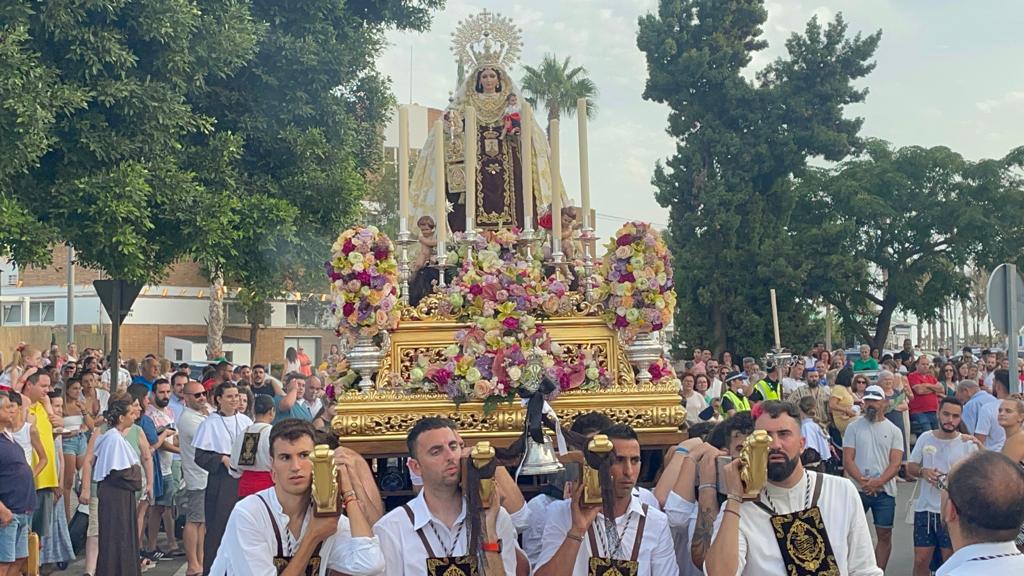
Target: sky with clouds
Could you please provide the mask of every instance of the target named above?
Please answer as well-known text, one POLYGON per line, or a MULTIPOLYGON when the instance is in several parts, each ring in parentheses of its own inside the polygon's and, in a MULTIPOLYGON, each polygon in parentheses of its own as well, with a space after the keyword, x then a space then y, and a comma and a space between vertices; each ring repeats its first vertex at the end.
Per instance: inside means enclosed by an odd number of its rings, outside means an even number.
MULTIPOLYGON (((952 0, 768 0, 764 35, 770 47, 755 55, 751 68, 757 68, 785 53, 784 40, 815 15, 827 20, 842 11, 852 32, 884 31, 876 57, 877 67, 862 83, 871 89, 866 102, 849 108, 848 115, 865 117, 863 135, 883 138, 899 145, 948 146, 971 159, 1002 156, 1012 148, 1024 144, 1024 76, 1020 60, 1024 50, 1024 3, 1019 0, 985 0, 977 3, 952 0)), ((646 63, 636 44, 637 17, 656 10, 657 0, 522 0, 511 2, 448 0, 446 10, 436 14, 430 32, 389 34, 390 46, 380 59, 380 69, 391 77, 398 101, 443 108, 456 83, 456 67, 449 47, 450 35, 460 19, 485 9, 513 17, 523 31, 522 62, 537 64, 545 53, 572 57, 573 62, 585 66, 599 89, 599 113, 589 127, 592 199, 598 214, 598 235, 609 237, 625 219, 640 219, 665 227, 669 214, 655 202, 651 176, 655 163, 673 153, 673 139, 665 133, 668 107, 641 99, 646 77, 646 63)), ((569 195, 578 199, 578 163, 576 122, 563 119, 563 178, 569 195)), ((521 68, 511 71, 517 80, 522 76, 521 68)))

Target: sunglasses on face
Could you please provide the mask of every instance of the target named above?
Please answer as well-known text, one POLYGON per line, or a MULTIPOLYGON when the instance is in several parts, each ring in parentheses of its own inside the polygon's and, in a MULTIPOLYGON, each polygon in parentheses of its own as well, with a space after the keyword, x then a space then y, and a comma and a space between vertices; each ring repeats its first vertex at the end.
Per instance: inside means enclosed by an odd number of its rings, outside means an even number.
POLYGON ((196 399, 202 398, 207 396, 207 392, 205 391, 201 391, 203 392, 197 392, 192 394, 192 396, 196 399))

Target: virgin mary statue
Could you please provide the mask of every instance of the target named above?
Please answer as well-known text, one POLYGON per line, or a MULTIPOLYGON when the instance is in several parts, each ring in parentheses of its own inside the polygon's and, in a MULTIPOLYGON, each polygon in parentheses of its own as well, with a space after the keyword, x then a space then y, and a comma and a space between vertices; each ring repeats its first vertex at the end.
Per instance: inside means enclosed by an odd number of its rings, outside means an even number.
POLYGON ((532 141, 533 217, 531 228, 536 228, 536 219, 551 202, 553 186, 549 161, 549 148, 544 132, 535 120, 531 120, 530 129, 520 128, 517 103, 525 103, 507 69, 517 60, 521 44, 519 30, 506 18, 484 11, 461 22, 453 38, 452 50, 457 56, 460 70, 471 64, 444 115, 443 143, 437 139, 432 130, 418 157, 410 187, 412 225, 421 216, 435 214, 435 146, 444 146, 448 224, 451 231, 464 231, 466 222, 466 176, 464 162, 464 118, 467 105, 474 107, 477 115, 477 172, 471 176, 476 179, 476 229, 526 228, 523 189, 522 138, 530 137, 532 141))

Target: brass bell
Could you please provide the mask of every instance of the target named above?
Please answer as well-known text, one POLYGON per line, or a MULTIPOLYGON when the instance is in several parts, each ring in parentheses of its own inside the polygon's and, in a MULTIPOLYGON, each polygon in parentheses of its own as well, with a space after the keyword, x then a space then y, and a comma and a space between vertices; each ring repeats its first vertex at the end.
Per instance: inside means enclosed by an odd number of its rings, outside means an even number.
POLYGON ((552 442, 548 435, 544 434, 542 443, 538 443, 527 435, 526 442, 526 453, 518 473, 525 476, 553 474, 563 471, 564 467, 555 454, 552 442))

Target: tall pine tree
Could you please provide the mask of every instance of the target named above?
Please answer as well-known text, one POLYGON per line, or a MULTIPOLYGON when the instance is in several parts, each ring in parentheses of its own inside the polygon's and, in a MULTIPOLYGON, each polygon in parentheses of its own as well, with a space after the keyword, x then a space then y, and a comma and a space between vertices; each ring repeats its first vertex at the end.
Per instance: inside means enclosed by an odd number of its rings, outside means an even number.
POLYGON ((802 296, 794 260, 811 256, 794 253, 786 228, 795 203, 790 177, 803 173, 810 155, 838 162, 856 148, 862 120, 843 118, 844 106, 864 100, 867 90, 854 88, 853 81, 868 74, 881 33, 849 37, 841 14, 824 27, 813 17, 802 34, 793 34, 786 43, 788 54, 757 72, 753 81, 744 75, 753 53, 768 46, 761 36, 767 13, 761 0, 660 0, 658 12, 639 18, 638 46, 646 55, 649 74, 643 98, 670 106, 668 131, 676 140, 676 153, 654 171, 658 203, 670 209, 670 226, 679 300, 675 317, 677 339, 740 353, 762 352, 772 345, 769 287, 777 288, 783 333, 792 341, 800 339, 808 324, 810 305, 802 296))

